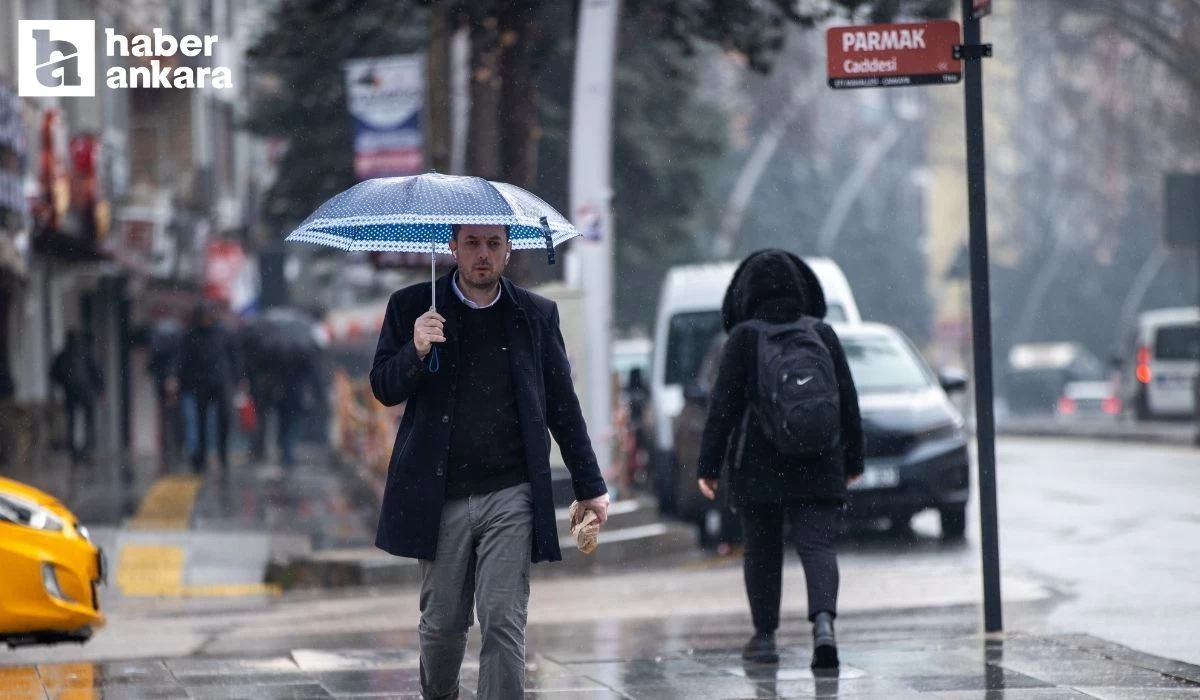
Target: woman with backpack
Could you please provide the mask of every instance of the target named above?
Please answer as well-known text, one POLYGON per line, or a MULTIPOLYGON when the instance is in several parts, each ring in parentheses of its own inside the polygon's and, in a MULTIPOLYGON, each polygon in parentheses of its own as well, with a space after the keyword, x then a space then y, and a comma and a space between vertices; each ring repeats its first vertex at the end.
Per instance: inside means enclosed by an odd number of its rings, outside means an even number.
POLYGON ((837 668, 838 659, 834 627, 839 578, 834 542, 840 530, 847 486, 863 473, 863 434, 857 394, 842 346, 832 328, 821 320, 826 314, 825 296, 814 273, 799 257, 774 248, 753 253, 738 268, 725 295, 722 311, 724 327, 728 335, 712 394, 698 462, 699 487, 707 498, 715 498, 723 464, 729 464, 730 501, 741 515, 745 540, 744 575, 755 632, 742 653, 746 661, 778 663, 775 635, 780 620, 785 516, 789 521, 808 584, 808 610, 814 637, 812 668, 837 668))

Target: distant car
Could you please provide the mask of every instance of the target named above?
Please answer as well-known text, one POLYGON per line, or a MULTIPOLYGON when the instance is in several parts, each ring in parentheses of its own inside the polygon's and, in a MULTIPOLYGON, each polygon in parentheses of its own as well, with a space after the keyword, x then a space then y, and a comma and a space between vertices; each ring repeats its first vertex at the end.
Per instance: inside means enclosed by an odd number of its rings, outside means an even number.
POLYGON ((1135 417, 1139 420, 1152 420, 1162 418, 1185 418, 1196 413, 1195 383, 1200 375, 1200 307, 1165 309, 1144 312, 1138 316, 1136 334, 1131 347, 1131 367, 1123 375, 1126 399, 1131 405, 1135 417))
POLYGON ((1067 383, 1056 405, 1056 417, 1065 420, 1081 420, 1102 418, 1115 420, 1121 415, 1122 403, 1111 381, 1079 381, 1067 383))
POLYGON ((628 382, 630 374, 634 369, 640 370, 642 377, 648 381, 651 367, 653 351, 653 341, 647 337, 633 337, 613 340, 610 361, 611 368, 618 376, 618 382, 623 388, 628 382))
POLYGON ((87 641, 106 621, 99 609, 98 587, 106 577, 105 555, 92 541, 88 531, 65 506, 46 493, 12 480, 0 478, 0 573, 0 642, 15 646, 87 641))
MULTIPOLYGON (((939 377, 930 369, 913 345, 900 331, 880 323, 834 325, 844 347, 858 390, 866 440, 866 471, 849 490, 848 515, 855 519, 888 518, 895 527, 906 526, 914 515, 931 507, 939 511, 944 538, 959 538, 965 534, 970 462, 963 419, 947 395, 966 389, 967 379, 961 372, 950 371, 939 377)), ((707 410, 708 393, 716 376, 724 334, 713 340, 700 368, 699 378, 685 389, 685 407, 675 422, 675 454, 680 467, 675 487, 681 516, 700 525, 707 505, 697 491, 696 472, 700 438, 707 410)))
POLYGON ((1079 381, 1097 381, 1105 379, 1105 370, 1101 362, 1081 344, 1073 342, 1015 344, 1010 350, 1004 378, 1004 390, 1009 412, 1013 415, 1053 415, 1056 411, 1058 401, 1068 383, 1079 381))

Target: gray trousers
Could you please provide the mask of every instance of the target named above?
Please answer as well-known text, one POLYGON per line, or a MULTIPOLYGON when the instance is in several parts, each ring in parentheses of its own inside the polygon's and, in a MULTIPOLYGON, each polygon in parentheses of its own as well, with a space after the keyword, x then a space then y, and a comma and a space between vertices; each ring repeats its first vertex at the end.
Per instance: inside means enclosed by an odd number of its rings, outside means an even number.
POLYGON ((532 493, 528 483, 495 492, 447 501, 443 508, 435 561, 421 560, 420 626, 420 678, 423 697, 432 700, 459 698, 460 671, 473 618, 472 608, 477 606, 482 638, 478 690, 480 700, 510 700, 523 697, 525 674, 525 633, 529 594, 529 580, 533 530, 532 493))

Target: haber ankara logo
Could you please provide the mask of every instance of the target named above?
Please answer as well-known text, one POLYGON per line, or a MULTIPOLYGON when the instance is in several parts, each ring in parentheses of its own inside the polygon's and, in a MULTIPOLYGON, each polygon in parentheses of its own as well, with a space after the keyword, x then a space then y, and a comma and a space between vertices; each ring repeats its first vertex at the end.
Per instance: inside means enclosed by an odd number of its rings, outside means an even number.
POLYGON ((59 96, 95 97, 96 61, 95 21, 91 20, 18 20, 18 92, 20 96, 40 97, 59 96))
POLYGON ((954 58, 954 46, 962 42, 958 22, 943 20, 919 23, 834 27, 827 31, 827 60, 829 84, 834 88, 883 87, 928 84, 951 84, 961 81, 961 62, 954 58))

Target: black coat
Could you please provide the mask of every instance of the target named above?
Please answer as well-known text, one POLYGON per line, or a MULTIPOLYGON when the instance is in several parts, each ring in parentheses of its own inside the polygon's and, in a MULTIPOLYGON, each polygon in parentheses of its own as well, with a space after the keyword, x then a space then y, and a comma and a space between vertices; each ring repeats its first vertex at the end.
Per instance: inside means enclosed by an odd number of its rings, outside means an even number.
POLYGON ((182 339, 172 374, 177 377, 182 388, 186 391, 227 396, 231 394, 234 386, 244 378, 243 360, 239 342, 232 332, 218 323, 208 327, 197 326, 190 329, 182 339))
POLYGON ((90 346, 81 341, 68 341, 67 346, 52 360, 51 379, 62 387, 67 401, 90 402, 98 395, 104 391, 104 378, 95 355, 90 346))
MULTIPOLYGON (((407 401, 392 451, 375 546, 394 555, 430 560, 435 558, 446 485, 446 475, 457 381, 456 304, 439 303, 439 312, 446 318, 444 343, 437 345, 440 366, 437 372, 428 371, 432 352, 423 360, 418 357, 412 338, 415 320, 430 308, 430 283, 422 283, 395 292, 389 301, 370 376, 373 393, 380 402, 389 407, 407 401)), ((503 293, 514 303, 504 304, 512 371, 533 496, 534 534, 531 556, 532 562, 560 560, 549 463, 550 433, 555 437, 572 478, 575 496, 580 500, 595 498, 607 492, 588 434, 572 381, 556 304, 502 279, 503 293)), ((451 272, 437 281, 438 300, 452 299, 451 272)))
POLYGON ((840 342, 832 327, 820 322, 816 330, 831 354, 838 384, 841 413, 841 450, 806 461, 782 456, 767 439, 758 424, 753 411, 748 411, 757 388, 757 331, 744 322, 753 318, 775 324, 795 321, 802 315, 821 317, 825 311, 824 295, 810 269, 798 258, 782 251, 763 251, 748 258, 735 274, 724 303, 724 322, 729 332, 715 384, 710 393, 709 411, 701 441, 698 469, 699 478, 718 479, 724 464, 728 463, 730 496, 734 504, 815 500, 842 501, 846 497, 846 478, 863 473, 863 430, 856 389, 840 342), (743 426, 746 440, 741 446, 743 426))

